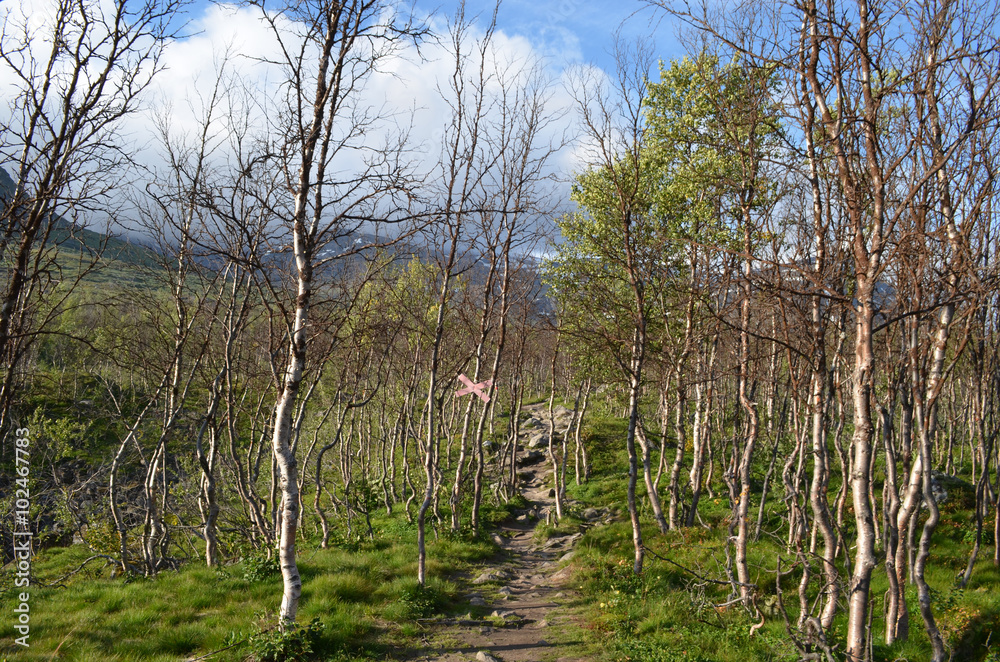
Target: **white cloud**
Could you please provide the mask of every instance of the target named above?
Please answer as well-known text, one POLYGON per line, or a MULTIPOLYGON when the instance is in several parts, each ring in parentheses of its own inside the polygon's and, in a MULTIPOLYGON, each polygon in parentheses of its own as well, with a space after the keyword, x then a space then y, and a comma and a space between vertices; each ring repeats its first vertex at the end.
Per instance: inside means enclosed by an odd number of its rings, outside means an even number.
MULTIPOLYGON (((208 7, 192 24, 197 34, 168 47, 163 62, 166 69, 158 79, 152 99, 165 100, 171 107, 171 121, 178 130, 195 131, 201 109, 198 99, 208 96, 224 52, 231 52, 227 65, 235 76, 260 92, 258 99, 264 102, 270 113, 282 112, 277 72, 261 62, 277 55, 276 40, 253 9, 222 5, 208 7)), ((428 159, 437 155, 448 114, 448 105, 442 97, 454 68, 453 56, 448 52, 446 41, 423 43, 418 51, 412 45, 404 46, 365 82, 361 104, 380 111, 384 121, 381 126, 366 133, 365 141, 376 146, 401 125, 410 126, 412 144, 423 146, 428 159)), ((561 140, 574 119, 569 107, 571 100, 560 82, 562 65, 552 62, 551 51, 565 49, 555 43, 571 43, 575 38, 567 31, 554 27, 552 34, 559 37, 539 46, 526 36, 496 31, 489 59, 499 67, 539 62, 553 79, 550 92, 553 113, 563 113, 563 119, 550 127, 552 140, 561 140)), ((575 150, 567 149, 562 151, 554 162, 561 167, 573 163, 575 150)), ((484 33, 477 27, 470 36, 478 39, 484 33)), ((434 26, 439 34, 445 28, 439 19, 434 26)))
MULTIPOLYGON (((278 56, 278 43, 256 8, 211 4, 202 6, 198 15, 192 16, 187 30, 190 36, 167 46, 160 62, 163 68, 146 96, 143 111, 125 120, 117 135, 140 146, 139 160, 153 166, 162 159, 162 148, 158 146, 157 120, 167 117, 173 136, 195 136, 224 59, 227 72, 253 94, 259 126, 286 112, 280 72, 265 62, 278 56)), ((439 90, 446 90, 454 65, 445 40, 440 43, 427 41, 418 50, 411 45, 404 46, 365 82, 359 105, 378 111, 382 122, 369 128, 363 139, 370 145, 379 145, 401 127, 410 127, 412 144, 423 146, 425 165, 438 156, 449 109, 439 90)), ((519 64, 538 62, 551 80, 549 91, 552 114, 562 116, 546 128, 547 139, 554 143, 562 142, 576 120, 571 97, 562 82, 568 61, 580 61, 580 42, 564 21, 553 21, 539 30, 537 24, 522 34, 497 29, 489 58, 499 68, 515 69, 519 64)), ((4 0, 2 12, 9 17, 18 16, 34 29, 43 29, 50 4, 32 0, 4 0)), ((552 160, 550 173, 560 169, 565 175, 582 167, 579 150, 566 146, 552 160)), ((571 11, 579 0, 566 0, 551 11, 571 11)), ((9 73, 0 69, 0 85, 11 84, 9 73)), ((224 142, 226 128, 223 121, 214 137, 224 142)), ((434 18, 434 27, 439 34, 444 31, 443 21, 434 18)), ((481 26, 470 32, 472 39, 484 35, 481 26)))

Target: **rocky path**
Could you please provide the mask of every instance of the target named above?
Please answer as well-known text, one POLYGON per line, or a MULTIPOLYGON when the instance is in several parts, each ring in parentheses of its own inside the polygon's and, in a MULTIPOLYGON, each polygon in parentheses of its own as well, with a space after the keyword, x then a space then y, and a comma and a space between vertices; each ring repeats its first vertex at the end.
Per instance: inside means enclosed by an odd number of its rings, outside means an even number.
MULTIPOLYGON (((408 660, 424 662, 463 662, 473 660, 484 662, 572 662, 595 659, 586 650, 573 604, 580 598, 569 584, 570 570, 567 564, 573 553, 572 548, 582 536, 580 532, 539 543, 534 538, 535 527, 554 506, 549 493, 551 487, 550 466, 544 457, 526 450, 519 459, 522 491, 529 504, 517 521, 501 528, 493 535, 502 549, 503 561, 486 569, 472 580, 466 598, 471 606, 469 614, 462 618, 420 623, 425 629, 422 645, 408 660)), ((537 420, 544 417, 544 404, 525 408, 537 420)), ((528 425, 525 437, 538 436, 539 428, 528 425)))

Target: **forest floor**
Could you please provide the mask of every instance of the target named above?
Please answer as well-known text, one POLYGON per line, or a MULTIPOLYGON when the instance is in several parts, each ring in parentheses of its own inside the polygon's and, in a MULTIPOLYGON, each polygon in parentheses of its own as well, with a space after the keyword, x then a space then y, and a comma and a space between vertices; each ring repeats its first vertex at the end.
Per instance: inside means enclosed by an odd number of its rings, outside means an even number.
MULTIPOLYGON (((493 535, 501 550, 495 563, 485 568, 479 576, 466 578, 466 598, 471 608, 465 617, 422 621, 423 635, 420 646, 403 659, 424 662, 464 662, 470 660, 516 662, 573 662, 596 659, 595 653, 585 641, 580 614, 580 595, 570 585, 572 569, 568 564, 574 553, 572 548, 582 536, 582 531, 570 532, 561 528, 544 541, 536 532, 537 527, 555 514, 554 498, 551 494, 551 467, 546 456, 522 447, 518 457, 521 492, 528 503, 516 520, 500 526, 493 535)), ((536 420, 544 418, 545 404, 524 407, 536 420)))

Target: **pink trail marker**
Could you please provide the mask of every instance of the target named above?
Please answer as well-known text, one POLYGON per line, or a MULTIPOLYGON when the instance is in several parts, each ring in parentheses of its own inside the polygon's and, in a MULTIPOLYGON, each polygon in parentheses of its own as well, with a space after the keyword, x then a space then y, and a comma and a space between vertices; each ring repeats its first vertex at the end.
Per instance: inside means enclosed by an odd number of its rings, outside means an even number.
POLYGON ((486 403, 490 402, 490 397, 486 394, 493 381, 490 379, 480 383, 474 383, 467 377, 463 374, 459 374, 459 380, 467 387, 457 392, 455 396, 460 397, 470 393, 474 394, 480 398, 486 403))

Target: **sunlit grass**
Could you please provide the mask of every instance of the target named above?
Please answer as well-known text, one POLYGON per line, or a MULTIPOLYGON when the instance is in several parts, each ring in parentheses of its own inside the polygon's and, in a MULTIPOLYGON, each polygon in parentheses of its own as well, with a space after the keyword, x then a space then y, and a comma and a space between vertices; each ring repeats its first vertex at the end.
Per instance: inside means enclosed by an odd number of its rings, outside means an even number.
MULTIPOLYGON (((725 582, 727 561, 725 548, 731 511, 726 491, 717 485, 714 499, 704 492, 697 511, 706 525, 660 534, 653 524, 640 480, 638 490, 647 554, 642 578, 632 576, 633 545, 625 506, 625 420, 593 416, 586 429, 594 474, 584 486, 569 485, 569 494, 585 506, 610 507, 623 515, 614 525, 589 529, 577 548, 574 583, 582 592, 590 628, 596 641, 604 642, 610 659, 651 662, 702 660, 742 662, 799 659, 778 608, 776 579, 779 559, 784 573, 796 565, 796 556, 785 548, 787 533, 779 475, 772 484, 760 539, 750 544, 748 555, 752 581, 758 585, 758 602, 766 612, 765 625, 750 636, 754 618, 739 605, 728 605, 731 587, 725 582)), ((941 505, 942 520, 935 535, 926 576, 934 595, 933 608, 937 622, 956 660, 983 661, 1000 658, 1000 570, 992 565, 992 531, 984 531, 984 545, 967 589, 957 589, 957 576, 964 570, 972 544, 974 495, 969 484, 954 480, 948 484, 949 499, 941 505)), ((888 583, 884 568, 884 551, 878 548, 879 564, 872 575, 872 647, 875 662, 929 660, 931 647, 918 609, 916 587, 909 586, 910 639, 886 647, 883 614, 888 583)), ((798 616, 798 586, 802 567, 797 567, 781 581, 782 602, 794 627, 798 616)), ((843 608, 834 622, 832 646, 843 652, 847 617, 843 608)), ((848 501, 845 522, 848 536, 853 536, 853 515, 848 501)), ((755 473, 762 480, 768 459, 758 455, 755 473)), ((841 554, 837 563, 845 586, 850 577, 841 554)), ((819 582, 814 581, 806 597, 815 601, 819 582)), ((750 515, 756 519, 758 484, 750 515)), ((831 481, 831 503, 840 479, 831 481)), ((814 578, 821 572, 819 562, 812 562, 814 578)), ((881 483, 876 482, 876 494, 881 498, 881 483)), ((672 461, 674 449, 666 449, 672 461)))
MULTIPOLYGON (((58 587, 31 586, 31 647, 26 650, 9 645, 15 633, 9 618, 0 623, 0 660, 124 660, 173 662, 217 650, 257 629, 274 625, 281 597, 280 575, 249 582, 244 577, 243 562, 214 569, 191 563, 179 571, 163 571, 155 578, 112 579, 98 562, 58 587)), ((457 601, 457 585, 447 577, 494 554, 496 548, 489 542, 446 537, 428 541, 428 588, 423 591, 416 586, 416 550, 410 525, 401 516, 378 519, 379 540, 323 549, 300 545, 299 565, 304 584, 298 621, 306 624, 316 617, 323 623, 321 659, 381 659, 388 648, 405 640, 404 628, 416 618, 450 610, 457 601)), ((39 578, 55 578, 80 564, 90 553, 77 546, 44 551, 37 556, 34 567, 39 578)), ((245 645, 214 655, 211 660, 232 661, 247 659, 245 645)), ((4 605, 12 599, 12 583, 5 578, 4 605)))

